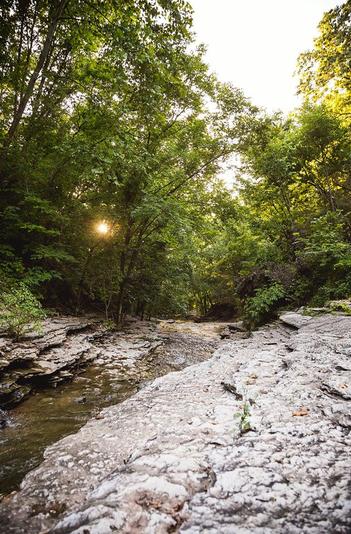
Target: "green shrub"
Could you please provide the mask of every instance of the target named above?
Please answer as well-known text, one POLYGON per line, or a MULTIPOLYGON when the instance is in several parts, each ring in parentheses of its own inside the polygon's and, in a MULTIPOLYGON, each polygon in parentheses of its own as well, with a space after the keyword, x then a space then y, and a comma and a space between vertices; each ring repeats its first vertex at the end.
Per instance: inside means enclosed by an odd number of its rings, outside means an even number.
POLYGON ((0 328, 4 330, 9 334, 17 339, 25 333, 29 331, 33 331, 40 332, 41 328, 41 321, 44 319, 45 315, 40 303, 30 290, 24 284, 20 284, 17 288, 7 289, 0 297, 0 328))
POLYGON ((256 290, 255 296, 248 299, 245 306, 244 313, 244 320, 248 327, 256 326, 260 324, 271 317, 273 312, 276 310, 278 305, 285 295, 285 291, 282 285, 278 283, 274 283, 273 285, 256 290))
POLYGON ((330 301, 328 304, 329 310, 337 312, 341 312, 347 315, 351 315, 351 301, 349 300, 341 300, 337 301, 330 301))
POLYGON ((110 319, 108 319, 103 322, 103 326, 105 327, 107 331, 113 332, 113 331, 117 330, 117 323, 110 319))
POLYGON ((313 297, 309 302, 309 305, 313 307, 316 306, 322 306, 326 305, 329 301, 333 300, 337 300, 348 299, 351 294, 351 277, 349 273, 344 275, 342 279, 335 279, 329 280, 324 284, 318 288, 313 297))

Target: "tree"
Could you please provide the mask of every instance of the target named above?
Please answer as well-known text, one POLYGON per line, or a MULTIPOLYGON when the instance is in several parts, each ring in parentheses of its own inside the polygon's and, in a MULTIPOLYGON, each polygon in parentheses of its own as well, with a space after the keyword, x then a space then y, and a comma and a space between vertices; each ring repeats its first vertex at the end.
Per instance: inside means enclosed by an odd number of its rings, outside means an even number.
MULTIPOLYGON (((162 241, 164 233, 174 222, 191 195, 202 195, 221 162, 232 153, 245 131, 244 115, 255 111, 239 90, 218 83, 204 64, 202 48, 192 50, 191 8, 182 0, 164 1, 90 2, 72 1, 32 2, 6 1, 2 9, 2 37, 6 56, 1 73, 0 86, 4 99, 0 138, 2 146, 0 217, 4 229, 3 248, 9 258, 18 257, 22 276, 35 281, 45 299, 54 304, 63 297, 73 305, 83 290, 86 296, 99 293, 87 282, 101 277, 94 275, 98 257, 113 258, 114 275, 104 294, 113 288, 113 303, 117 319, 121 316, 126 299, 131 298, 131 285, 138 269, 145 261, 155 243, 162 241), (96 240, 88 230, 100 217, 109 220, 118 230, 94 252, 94 261, 86 261, 96 240), (213 111, 209 112, 206 105, 211 99, 213 111)), ((2 268, 6 270, 9 260, 3 257, 2 268)))
POLYGON ((78 310, 93 307, 119 322, 126 313, 166 315, 193 312, 206 313, 211 305, 220 302, 234 303, 238 313, 246 311, 252 318, 269 317, 279 305, 302 304, 319 295, 346 295, 349 285, 347 272, 349 243, 351 239, 349 101, 348 47, 350 2, 325 14, 314 50, 301 57, 301 89, 307 98, 303 106, 287 118, 278 113, 270 115, 252 105, 240 90, 218 82, 205 65, 203 46, 195 47, 190 6, 182 0, 125 0, 89 0, 5 0, 1 6, 0 35, 1 42, 0 89, 2 104, 0 119, 0 277, 12 283, 24 282, 48 305, 78 310), (222 164, 235 153, 241 155, 235 191, 228 191, 218 178, 222 164), (110 228, 104 237, 95 230, 103 220, 110 228), (329 243, 335 238, 335 250, 329 243))
POLYGON ((350 125, 351 113, 351 70, 350 66, 351 46, 351 27, 350 23, 351 15, 351 1, 347 0, 346 2, 325 13, 318 27, 320 33, 314 42, 314 48, 300 55, 298 66, 300 81, 299 89, 302 94, 316 101, 322 101, 330 106, 334 112, 341 115, 346 122, 350 125))

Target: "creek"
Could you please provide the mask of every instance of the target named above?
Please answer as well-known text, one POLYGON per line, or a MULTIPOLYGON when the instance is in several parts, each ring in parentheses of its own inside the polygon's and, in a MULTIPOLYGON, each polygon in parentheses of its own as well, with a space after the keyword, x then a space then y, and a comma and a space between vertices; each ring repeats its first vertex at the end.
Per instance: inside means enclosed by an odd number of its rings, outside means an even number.
POLYGON ((46 447, 81 428, 90 418, 97 417, 102 408, 120 403, 138 391, 144 384, 172 371, 182 369, 188 365, 208 358, 216 347, 219 336, 215 330, 221 330, 221 326, 207 328, 207 338, 205 326, 205 340, 199 337, 199 327, 179 323, 171 324, 163 323, 154 334, 148 333, 149 342, 156 340, 156 345, 151 343, 152 350, 142 352, 135 357, 136 350, 146 338, 134 331, 126 336, 128 345, 123 347, 123 356, 120 352, 121 337, 108 339, 108 347, 103 347, 100 357, 89 367, 80 371, 71 381, 52 387, 43 387, 36 389, 28 399, 8 411, 10 418, 10 425, 0 431, 0 494, 5 495, 18 488, 21 481, 27 473, 41 463, 46 447))

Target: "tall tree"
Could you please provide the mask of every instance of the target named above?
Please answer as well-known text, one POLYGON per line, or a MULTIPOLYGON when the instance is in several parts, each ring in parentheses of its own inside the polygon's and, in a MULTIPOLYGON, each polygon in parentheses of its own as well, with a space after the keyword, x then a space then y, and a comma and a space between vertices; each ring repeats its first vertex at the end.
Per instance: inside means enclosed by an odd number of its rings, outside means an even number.
POLYGON ((300 82, 299 89, 301 93, 315 101, 325 101, 336 113, 340 113, 344 119, 349 125, 351 120, 351 66, 350 62, 351 52, 351 1, 347 0, 346 2, 325 13, 318 27, 320 35, 315 39, 313 49, 301 54, 298 63, 298 71, 300 75, 300 82))
POLYGON ((83 2, 79 0, 44 2, 32 0, 27 2, 7 2, 3 9, 4 46, 6 51, 1 80, 4 102, 1 130, 2 148, 1 222, 5 231, 2 245, 3 265, 10 265, 17 257, 19 270, 34 284, 50 281, 45 293, 91 294, 91 275, 99 255, 113 259, 115 277, 107 285, 112 289, 118 318, 131 295, 134 280, 143 265, 147 272, 146 259, 169 227, 186 211, 185 206, 195 191, 201 197, 221 162, 231 154, 245 134, 245 116, 256 111, 238 90, 220 84, 209 73, 203 59, 203 48, 194 48, 191 30, 191 10, 188 4, 180 0, 171 1, 83 2), (108 239, 102 240, 89 230, 99 218, 109 220, 114 229, 108 239), (207 110, 210 100, 212 112, 207 110))

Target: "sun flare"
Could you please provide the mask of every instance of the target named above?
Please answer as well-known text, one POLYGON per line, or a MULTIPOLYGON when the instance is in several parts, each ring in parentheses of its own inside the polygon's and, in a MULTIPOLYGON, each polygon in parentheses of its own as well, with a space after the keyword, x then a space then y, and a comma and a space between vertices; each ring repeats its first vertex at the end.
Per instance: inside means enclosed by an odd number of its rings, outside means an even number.
POLYGON ((97 223, 96 228, 97 232, 102 235, 104 235, 108 234, 110 230, 110 226, 105 222, 102 221, 102 222, 97 223))

